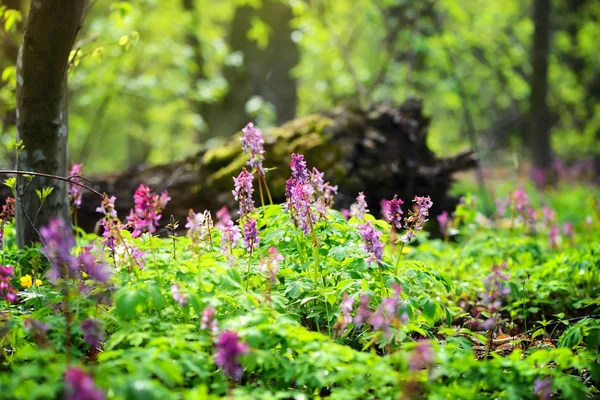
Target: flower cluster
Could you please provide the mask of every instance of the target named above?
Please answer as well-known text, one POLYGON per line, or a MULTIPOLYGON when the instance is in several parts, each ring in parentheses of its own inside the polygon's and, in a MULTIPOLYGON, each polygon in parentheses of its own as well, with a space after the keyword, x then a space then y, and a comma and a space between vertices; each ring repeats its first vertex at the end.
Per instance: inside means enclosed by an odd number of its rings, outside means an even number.
POLYGON ((177 302, 180 306, 184 306, 188 303, 188 299, 187 295, 186 295, 180 291, 179 287, 175 282, 171 287, 171 292, 173 300, 177 302))
POLYGON ((100 349, 100 345, 105 339, 104 334, 104 330, 100 321, 92 318, 89 318, 81 322, 80 326, 82 331, 84 335, 83 338, 86 343, 90 346, 90 352, 92 356, 96 356, 100 349))
POLYGON ((410 355, 409 364, 409 369, 412 371, 418 371, 424 369, 433 365, 434 359, 434 355, 433 348, 430 341, 425 340, 421 340, 413 350, 410 355))
POLYGON ((154 194, 152 189, 142 183, 134 194, 134 208, 130 210, 130 215, 127 217, 128 227, 133 228, 132 237, 138 237, 144 232, 155 232, 161 218, 161 214, 166 205, 171 199, 168 195, 168 191, 163 191, 160 195, 154 194))
POLYGON ((485 278, 484 283, 486 289, 483 298, 483 304, 486 305, 491 312, 497 311, 501 305, 501 298, 510 293, 510 289, 507 284, 510 277, 507 271, 507 266, 505 262, 501 264, 492 266, 492 272, 485 278))
POLYGON ((381 232, 373 228, 370 222, 367 222, 359 226, 359 232, 362 238, 363 242, 363 247, 368 255, 366 261, 370 263, 370 262, 374 261, 378 263, 382 261, 384 244, 380 241, 381 232))
POLYGON ((29 333, 39 347, 44 348, 48 347, 48 338, 46 333, 49 328, 49 325, 43 323, 38 320, 30 318, 26 318, 24 321, 25 332, 29 333))
POLYGON ((40 229, 41 238, 44 245, 43 253, 47 256, 51 264, 51 268, 48 272, 48 277, 51 283, 55 284, 59 278, 65 279, 69 278, 80 279, 80 272, 75 257, 70 253, 75 245, 75 240, 69 227, 67 227, 63 220, 58 218, 54 218, 49 221, 49 225, 40 229))
POLYGON ((233 178, 234 182, 234 189, 232 192, 236 201, 238 201, 240 207, 239 212, 240 216, 245 216, 251 213, 255 209, 254 204, 252 197, 254 190, 252 183, 253 179, 253 175, 244 168, 243 168, 239 175, 233 178))
MULTIPOLYGON (((68 188, 68 194, 69 200, 71 204, 74 208, 80 208, 82 199, 82 188, 75 184, 69 183, 68 188)), ((69 172, 70 180, 72 182, 80 182, 80 178, 79 178, 82 174, 83 163, 77 164, 72 162, 72 166, 69 172)))
POLYGON ((356 202, 351 205, 350 210, 350 216, 355 218, 358 220, 364 220, 365 214, 369 212, 369 211, 365 196, 363 192, 359 192, 359 193, 356 199, 356 202))
POLYGON ((537 395, 539 400, 549 400, 552 396, 552 387, 553 381, 551 377, 549 377, 542 379, 536 379, 534 383, 534 387, 533 394, 537 395))
POLYGON ((299 184, 303 184, 307 182, 309 178, 306 161, 305 163, 304 159, 304 155, 292 153, 290 162, 291 176, 286 182, 286 188, 285 193, 287 198, 291 198, 291 192, 292 188, 299 184))
POLYGON ((341 305, 341 312, 335 327, 338 332, 344 331, 347 327, 353 320, 351 313, 353 310, 354 298, 349 298, 348 294, 344 293, 343 298, 341 305))
POLYGON ((264 176, 265 172, 263 168, 264 154, 264 141, 261 130, 255 127, 251 121, 242 129, 243 135, 240 139, 243 152, 251 156, 247 164, 251 169, 255 169, 264 176))
POLYGON ((215 318, 215 314, 216 310, 210 306, 208 306, 203 309, 201 320, 201 324, 200 328, 203 330, 210 330, 211 333, 216 334, 218 333, 218 328, 217 324, 218 322, 215 318))
POLYGON ((15 215, 15 199, 12 197, 7 197, 5 201, 5 205, 2 206, 2 210, 0 213, 0 246, 4 246, 4 228, 5 224, 10 223, 15 215))
POLYGON ((243 229, 244 237, 243 237, 246 250, 250 252, 254 249, 258 248, 258 244, 260 240, 259 234, 256 226, 257 222, 255 219, 248 217, 245 222, 243 229))
POLYGON ((232 219, 230 215, 226 206, 224 206, 216 212, 217 224, 216 222, 215 227, 220 229, 221 228, 226 226, 232 219))
POLYGON ((297 184, 290 188, 290 193, 288 205, 288 209, 293 220, 298 227, 306 234, 310 234, 313 224, 316 222, 317 218, 311 207, 313 203, 313 198, 314 190, 313 186, 309 183, 298 182, 297 184))
POLYGON ((268 274, 270 278, 271 284, 277 282, 277 275, 279 268, 279 263, 283 260, 283 256, 278 253, 277 248, 272 246, 268 250, 268 257, 266 260, 262 258, 260 266, 261 271, 268 274))
POLYGON ((417 211, 409 210, 408 213, 408 217, 405 217, 404 222, 407 231, 401 236, 400 241, 405 243, 409 243, 423 227, 423 224, 428 221, 429 214, 429 210, 433 204, 429 196, 423 197, 416 196, 413 201, 416 205, 417 211))
POLYGON ((202 213, 195 213, 191 209, 187 218, 187 222, 185 226, 188 229, 187 236, 191 238, 193 243, 197 245, 198 244, 210 235, 210 232, 213 226, 213 223, 210 211, 207 210, 202 213))
POLYGON ((242 367, 239 362, 238 358, 249 351, 247 344, 240 342, 236 332, 228 331, 224 331, 219 337, 217 342, 215 356, 215 364, 219 367, 230 377, 235 380, 238 380, 242 377, 243 371, 242 367))
POLYGON ((523 190, 515 190, 509 194, 509 197, 505 200, 500 200, 496 201, 497 214, 502 217, 506 217, 509 210, 511 212, 510 217, 512 218, 516 218, 529 226, 535 218, 535 213, 530 204, 528 194, 523 190))
POLYGON ((9 302, 13 303, 17 301, 17 291, 12 287, 11 283, 11 279, 14 278, 14 266, 0 266, 0 299, 4 298, 9 302))
POLYGON ((443 211, 441 214, 436 217, 439 224, 440 229, 440 233, 445 236, 448 232, 448 227, 450 220, 449 214, 447 211, 443 211))
POLYGON ((35 282, 35 286, 38 287, 42 285, 42 281, 40 279, 36 279, 34 283, 32 276, 28 274, 26 274, 20 278, 20 283, 22 287, 27 288, 31 288, 35 282))
POLYGON ((105 192, 103 195, 103 199, 100 206, 96 208, 96 212, 100 213, 104 215, 108 218, 117 218, 117 213, 115 207, 116 196, 108 197, 105 192))
POLYGON ((84 246, 76 261, 79 269, 79 270, 87 275, 87 277, 101 283, 105 282, 111 277, 111 272, 108 266, 100 256, 96 256, 91 252, 94 248, 91 246, 84 246))
POLYGON ((402 218, 403 212, 401 209, 401 205, 405 203, 400 199, 395 194, 392 200, 382 200, 381 204, 382 214, 386 222, 391 223, 392 227, 398 230, 402 228, 402 218))
POLYGON ((232 266, 234 262, 233 249, 238 241, 241 239, 241 234, 238 226, 234 225, 233 221, 230 218, 225 225, 220 228, 221 234, 221 249, 224 255, 228 256, 229 264, 232 266))
POLYGON ((104 400, 105 396, 100 390, 96 388, 94 381, 91 375, 76 367, 69 367, 65 374, 65 400, 104 400))

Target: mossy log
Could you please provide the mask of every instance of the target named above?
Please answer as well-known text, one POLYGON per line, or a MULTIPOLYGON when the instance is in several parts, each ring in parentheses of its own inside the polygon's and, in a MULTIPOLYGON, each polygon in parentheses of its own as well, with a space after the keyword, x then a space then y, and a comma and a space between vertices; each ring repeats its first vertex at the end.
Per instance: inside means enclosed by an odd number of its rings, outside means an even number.
MULTIPOLYGON (((381 105, 368 110, 340 108, 300 118, 265 132, 266 168, 275 168, 267 173, 267 181, 275 202, 283 201, 285 182, 289 175, 290 153, 303 153, 309 166, 325 172, 325 178, 340 189, 335 202, 335 208, 348 207, 360 191, 365 193, 371 212, 378 213, 380 201, 397 194, 408 203, 415 195, 430 195, 434 203, 433 214, 453 207, 456 201, 448 195, 453 173, 474 167, 477 161, 473 152, 469 151, 447 158, 439 158, 427 147, 426 138, 430 119, 422 114, 423 107, 420 100, 410 99, 399 107, 381 105)), ((172 199, 164 213, 164 222, 171 213, 182 223, 190 209, 215 211, 224 205, 228 205, 233 213, 237 208, 231 192, 233 188, 233 177, 239 173, 248 158, 242 152, 239 140, 236 136, 226 145, 201 152, 184 160, 161 165, 131 169, 116 174, 93 178, 95 189, 116 196, 119 216, 124 218, 133 204, 132 195, 139 184, 144 183, 160 191, 167 189, 172 199)), ((78 213, 80 225, 87 230, 92 229, 100 216, 95 211, 99 200, 88 192, 78 213)), ((261 204, 256 190, 255 202, 261 204)))

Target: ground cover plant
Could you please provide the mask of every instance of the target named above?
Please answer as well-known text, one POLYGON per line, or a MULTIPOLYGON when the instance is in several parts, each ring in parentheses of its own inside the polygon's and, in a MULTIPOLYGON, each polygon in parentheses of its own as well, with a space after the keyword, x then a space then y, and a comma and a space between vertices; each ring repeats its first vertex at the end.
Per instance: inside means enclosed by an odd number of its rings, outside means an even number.
MULTIPOLYGON (((481 215, 478 197, 464 194, 459 206, 434 218, 428 214, 433 200, 425 193, 412 199, 391 198, 381 203, 382 216, 371 215, 362 192, 349 210, 334 210, 335 182, 326 182, 327 174, 307 165, 302 154, 291 154, 285 204, 270 204, 268 154, 264 154, 261 130, 248 124, 240 141, 249 161, 232 181, 232 194, 239 203, 239 210, 191 211, 186 222, 178 222, 161 214, 170 197, 142 184, 134 194, 135 206, 121 221, 114 210, 115 199, 105 194, 98 210, 101 237, 74 229, 58 218, 39 230, 42 245, 22 251, 16 249, 12 220, 18 192, 2 208, 2 265, 0 269, 0 399, 58 398, 77 399, 205 399, 226 397, 240 399, 292 399, 505 398, 514 399, 585 398, 598 395, 600 330, 600 201, 596 189, 570 186, 536 191, 515 187, 499 197, 493 217, 481 215), (426 228, 435 223, 441 230, 436 238, 426 228), (157 227, 165 225, 169 237, 158 237, 157 227)), ((83 188, 71 178, 70 197, 75 217, 83 188)), ((71 176, 80 176, 82 166, 75 164, 71 176)), ((39 193, 40 207, 48 194, 39 193)))

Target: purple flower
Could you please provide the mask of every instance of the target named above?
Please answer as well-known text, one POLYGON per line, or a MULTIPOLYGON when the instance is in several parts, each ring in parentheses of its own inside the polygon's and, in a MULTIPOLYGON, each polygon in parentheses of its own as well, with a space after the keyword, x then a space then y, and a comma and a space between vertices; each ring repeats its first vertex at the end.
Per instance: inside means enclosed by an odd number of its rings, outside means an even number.
MULTIPOLYGON (((70 203, 72 204, 74 208, 80 208, 81 204, 82 196, 82 189, 80 186, 70 183, 69 182, 68 189, 68 195, 70 203)), ((77 164, 73 162, 70 172, 69 170, 70 182, 80 182, 80 178, 76 177, 82 175, 82 171, 83 163, 77 164)))
POLYGON ((369 211, 365 197, 364 192, 359 192, 359 193, 356 199, 356 202, 351 205, 350 210, 350 215, 355 218, 359 220, 363 220, 365 213, 368 213, 369 211))
POLYGON ((116 221, 111 218, 106 218, 102 220, 101 224, 103 228, 103 241, 101 241, 102 244, 110 249, 110 250, 115 251, 116 247, 117 239, 117 234, 115 230, 119 228, 115 227, 116 221))
POLYGON ((558 227, 553 225, 550 229, 548 234, 549 246, 552 249, 558 248, 558 240, 560 236, 560 231, 558 227))
POLYGON ((543 379, 536 379, 534 383, 534 388, 533 393, 538 396, 538 399, 543 400, 547 400, 551 398, 552 392, 552 384, 553 382, 551 376, 543 379))
POLYGON ((5 201, 5 205, 2 206, 2 210, 0 214, 0 246, 4 246, 4 227, 6 223, 10 223, 15 214, 15 199, 12 197, 7 197, 5 201))
POLYGON ((351 313, 353 309, 354 299, 348 297, 347 293, 343 293, 343 300, 341 304, 341 314, 336 325, 336 329, 339 331, 344 331, 347 327, 353 320, 351 313))
POLYGON ((430 342, 426 340, 421 340, 423 341, 419 341, 417 345, 410 355, 409 364, 409 369, 413 371, 418 371, 428 367, 432 365, 434 361, 434 355, 432 346, 430 342))
POLYGON ((221 249, 224 255, 228 256, 229 264, 232 265, 234 264, 233 249, 236 244, 241 238, 241 234, 238 226, 234 225, 233 221, 229 220, 226 225, 220 228, 221 232, 221 249))
POLYGON ((244 240, 245 246, 247 251, 252 251, 252 249, 258 248, 258 244, 260 239, 256 225, 256 220, 247 216, 244 226, 243 230, 244 234, 244 240))
POLYGON ((402 229, 402 219, 403 211, 401 210, 401 206, 404 202, 395 195, 392 200, 384 200, 381 202, 382 212, 384 219, 394 227, 397 229, 402 229))
POLYGON ((160 196, 153 193, 154 190, 143 184, 140 185, 134 194, 134 208, 130 210, 130 214, 127 218, 128 226, 133 229, 132 237, 138 237, 144 232, 155 232, 161 218, 162 211, 170 199, 166 190, 160 196))
POLYGON ((289 198, 293 195, 291 193, 293 188, 299 184, 304 184, 309 180, 309 176, 306 163, 304 160, 304 155, 292 153, 291 156, 290 168, 292 172, 290 178, 286 182, 286 197, 289 198))
POLYGON ((370 317, 368 321, 373 327, 374 330, 382 330, 387 332, 393 322, 398 321, 398 308, 400 304, 400 297, 402 289, 399 285, 395 284, 392 286, 394 293, 391 298, 383 298, 381 303, 374 313, 370 317))
POLYGON ((569 241, 573 242, 575 233, 574 230, 573 223, 569 221, 568 221, 564 223, 563 228, 563 232, 565 236, 569 239, 569 241))
POLYGON ((175 282, 171 287, 171 293, 173 298, 180 306, 184 306, 187 304, 188 300, 187 295, 184 294, 180 292, 178 285, 175 282))
POLYGON ((351 216, 351 211, 349 209, 343 208, 339 210, 341 211, 340 212, 347 221, 351 216))
POLYGON ((14 266, 0 266, 0 299, 5 298, 8 302, 12 303, 16 302, 17 298, 17 291, 12 287, 11 280, 14 276, 14 266))
POLYGON ((95 384, 92 377, 77 367, 69 367, 65 374, 65 381, 66 385, 65 390, 65 400, 102 400, 105 398, 103 393, 95 387, 95 384))
POLYGON ((261 261, 261 268, 262 272, 266 272, 269 276, 272 284, 273 283, 277 282, 277 275, 279 268, 279 263, 284 259, 282 255, 280 255, 275 247, 271 246, 268 251, 269 257, 265 260, 261 261))
POLYGON ((238 213, 242 216, 248 215, 250 213, 254 210, 254 203, 252 196, 254 189, 252 185, 253 175, 244 168, 243 168, 239 175, 233 178, 235 188, 232 192, 234 196, 235 200, 239 202, 240 209, 238 213))
POLYGON ((226 374, 235 380, 239 380, 243 374, 243 370, 238 360, 239 356, 248 352, 249 350, 248 346, 244 343, 240 343, 237 332, 225 331, 220 334, 216 347, 215 360, 216 365, 221 368, 224 372, 226 374))
POLYGON ((231 217, 226 206, 223 206, 222 208, 218 210, 216 214, 217 222, 214 227, 220 228, 219 229, 226 226, 231 219, 231 217))
POLYGON ((46 333, 49 328, 48 324, 45 324, 38 320, 30 318, 25 318, 24 323, 25 331, 31 334, 33 338, 38 346, 44 348, 48 346, 48 338, 46 333))
POLYGON ((48 279, 55 284, 59 278, 68 279, 66 278, 80 279, 80 272, 75 257, 70 253, 75 245, 75 240, 69 227, 67 227, 62 219, 54 218, 49 221, 49 225, 40 229, 41 238, 44 244, 43 253, 47 256, 51 263, 51 268, 48 272, 48 279))
POLYGON ((311 208, 313 201, 314 188, 311 184, 299 182, 290 189, 290 193, 288 207, 292 219, 295 223, 305 234, 309 234, 313 225, 317 219, 315 214, 311 208))
POLYGON ((362 238, 363 242, 363 247, 368 255, 366 261, 370 263, 370 262, 375 261, 378 263, 382 260, 384 244, 380 241, 381 232, 374 229, 370 222, 366 222, 365 224, 359 225, 359 232, 362 238))
POLYGON ((88 277, 98 282, 102 283, 106 282, 110 278, 111 272, 106 263, 101 260, 97 261, 95 257, 89 252, 94 248, 91 246, 86 246, 81 249, 83 250, 77 258, 77 263, 81 271, 86 273, 88 277))
POLYGON ((201 320, 201 324, 200 328, 203 330, 210 330, 213 334, 217 334, 218 332, 217 320, 214 318, 215 314, 215 310, 212 306, 208 306, 203 309, 201 320))
POLYGON ((243 152, 250 155, 250 160, 246 164, 252 169, 256 168, 256 169, 260 174, 264 175, 265 172, 263 168, 264 154, 264 140, 262 136, 262 132, 257 127, 256 129, 251 121, 242 130, 244 135, 240 139, 243 152))
POLYGON ((115 218, 117 217, 117 213, 115 208, 115 204, 116 197, 111 195, 110 199, 104 192, 103 197, 103 199, 100 206, 96 208, 96 212, 102 213, 103 214, 107 217, 111 218, 115 218))
POLYGON ((409 243, 423 227, 423 224, 428 221, 429 214, 429 210, 433 204, 429 196, 423 197, 416 196, 413 201, 416 205, 417 211, 409 210, 408 213, 408 217, 405 217, 404 222, 406 229, 405 234, 401 236, 400 241, 405 243, 409 243))
POLYGON ((84 334, 83 340, 90 346, 90 352, 94 355, 98 353, 100 344, 102 342, 105 340, 104 334, 104 330, 100 321, 92 318, 89 318, 81 322, 80 326, 84 334))
POLYGON ((507 284, 510 276, 506 270, 507 266, 505 262, 501 264, 492 266, 492 273, 485 278, 484 283, 486 290, 484 294, 482 303, 487 306, 492 313, 497 311, 500 307, 502 298, 510 293, 510 289, 507 284))
POLYGON ((205 238, 210 235, 210 231, 213 227, 213 223, 210 211, 205 211, 202 213, 194 213, 193 210, 190 210, 185 227, 188 228, 187 236, 191 238, 193 243, 197 243, 205 238))
POLYGON ((145 267, 145 253, 137 247, 135 246, 131 246, 130 251, 131 249, 131 257, 133 258, 133 262, 137 265, 138 269, 141 270, 145 267))
POLYGON ((449 215, 447 211, 443 211, 440 215, 436 216, 440 227, 440 231, 442 235, 446 235, 449 222, 449 215))
POLYGON ((357 310, 354 318, 354 322, 357 327, 360 327, 364 323, 369 320, 371 315, 371 311, 369 307, 370 298, 367 293, 361 295, 360 304, 357 310))

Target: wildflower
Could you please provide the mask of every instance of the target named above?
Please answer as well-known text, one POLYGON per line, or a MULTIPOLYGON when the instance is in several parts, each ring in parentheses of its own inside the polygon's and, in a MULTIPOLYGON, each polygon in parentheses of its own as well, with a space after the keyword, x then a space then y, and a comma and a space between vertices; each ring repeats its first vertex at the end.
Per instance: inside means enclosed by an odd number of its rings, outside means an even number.
MULTIPOLYGON (((82 199, 82 189, 80 186, 70 183, 69 182, 68 189, 68 196, 70 202, 74 208, 80 208, 82 199)), ((70 180, 72 182, 80 182, 80 178, 77 177, 82 175, 82 171, 83 163, 77 164, 72 162, 72 166, 69 172, 70 180)))
POLYGON ((24 323, 25 331, 31 334, 31 335, 35 341, 40 347, 44 348, 48 346, 48 340, 46 332, 49 328, 48 324, 44 324, 38 320, 30 318, 25 318, 24 323))
POLYGON ((224 255, 228 257, 230 265, 233 265, 234 260, 233 253, 233 249, 238 241, 241 239, 241 234, 238 226, 234 225, 233 221, 229 220, 225 226, 221 228, 221 249, 224 255))
POLYGON ((0 266, 0 299, 5 298, 8 302, 12 303, 16 302, 17 298, 17 292, 12 286, 10 281, 14 276, 14 266, 0 266))
POLYGON ((430 342, 426 340, 423 340, 418 342, 417 346, 415 348, 411 353, 409 363, 409 369, 413 371, 418 371, 428 367, 432 365, 434 361, 434 355, 432 346, 430 342))
POLYGON ((387 315, 391 317, 396 315, 400 300, 400 296, 402 291, 402 287, 396 284, 393 284, 392 287, 394 293, 393 293, 392 297, 382 299, 382 306, 385 311, 387 315))
POLYGON ((289 204, 288 202, 291 217, 298 227, 300 229, 306 234, 310 234, 313 225, 317 220, 315 215, 311 208, 311 206, 313 201, 314 187, 307 183, 298 182, 297 184, 290 189, 289 204))
POLYGON ((134 194, 134 208, 130 210, 130 214, 127 218, 128 226, 133 229, 132 237, 138 237, 144 232, 155 232, 158 222, 161 218, 162 211, 170 199, 166 190, 160 196, 153 193, 154 190, 143 184, 140 185, 134 194))
POLYGON ((362 238, 363 242, 363 247, 368 255, 366 261, 370 263, 370 262, 375 261, 378 263, 382 260, 383 254, 383 250, 384 244, 380 241, 381 232, 374 229, 370 222, 366 222, 365 224, 359 225, 359 232, 362 238))
POLYGON ((77 367, 69 367, 65 374, 65 381, 66 385, 65 392, 65 400, 104 400, 105 396, 101 391, 96 388, 92 377, 77 367))
POLYGON ((238 360, 239 356, 248 352, 249 350, 248 346, 244 343, 240 343, 239 338, 236 332, 229 331, 225 331, 220 334, 216 347, 215 358, 215 364, 219 367, 230 377, 235 380, 239 380, 243 374, 243 370, 238 360))
POLYGON ((20 278, 20 282, 21 286, 27 288, 31 288, 33 284, 32 279, 33 278, 29 275, 25 275, 20 278))
POLYGON ((114 252, 116 248, 117 239, 117 235, 114 229, 119 229, 115 225, 115 220, 108 218, 102 220, 101 224, 103 228, 103 239, 101 243, 108 248, 114 252))
POLYGON ((558 227, 556 226, 552 226, 549 231, 548 234, 549 246, 552 250, 558 247, 558 240, 560 236, 560 231, 558 227))
POLYGON ((43 283, 40 279, 36 279, 35 282, 35 286, 38 287, 42 285, 43 283))
POLYGON ((351 210, 345 208, 341 208, 343 209, 340 209, 340 212, 347 221, 351 216, 351 210))
POLYGON ((563 227, 563 231, 564 235, 568 238, 570 242, 573 242, 575 233, 574 230, 573 223, 569 221, 568 221, 564 223, 563 227))
POLYGON ((111 195, 110 199, 104 192, 103 197, 103 199, 100 206, 96 208, 96 212, 98 212, 105 215, 106 217, 111 218, 115 218, 117 217, 117 213, 115 208, 115 204, 116 197, 111 195))
POLYGON ((54 218, 49 221, 49 226, 40 228, 40 232, 44 246, 43 253, 47 256, 51 263, 51 268, 48 272, 48 277, 51 282, 55 284, 59 277, 65 279, 69 278, 78 279, 81 275, 75 257, 70 253, 75 244, 75 240, 71 232, 62 219, 54 218))
POLYGON ((118 245, 115 250, 115 256, 118 264, 127 264, 132 263, 136 266, 141 270, 145 267, 145 253, 137 247, 133 245, 128 246, 124 244, 118 245))
POLYGON ((359 327, 369 319, 371 315, 371 311, 369 307, 370 297, 365 293, 361 295, 360 304, 357 310, 354 318, 354 322, 357 327, 359 327))
POLYGON ((449 222, 449 215, 447 211, 443 211, 441 214, 436 217, 440 227, 440 230, 441 234, 445 236, 447 234, 447 230, 449 222))
POLYGON ((184 306, 187 304, 188 300, 187 295, 184 294, 180 292, 178 285, 175 282, 171 287, 171 293, 173 298, 180 306, 184 306))
POLYGON ((15 214, 15 199, 12 197, 7 197, 5 201, 5 205, 2 206, 2 210, 0 214, 0 246, 3 246, 4 242, 4 228, 5 224, 11 222, 15 214))
POLYGON ((385 220, 389 223, 396 229, 401 229, 402 225, 401 218, 402 220, 403 211, 401 210, 401 206, 404 202, 395 195, 392 200, 383 200, 381 204, 382 206, 382 213, 385 220))
POLYGON ((245 246, 247 251, 251 251, 256 248, 258 248, 258 243, 260 239, 256 225, 256 220, 252 218, 248 217, 245 222, 243 230, 244 234, 244 240, 245 246))
POLYGON ((556 217, 556 213, 551 207, 545 206, 541 209, 542 215, 542 220, 545 224, 549 225, 553 223, 555 221, 556 217))
POLYGON ((252 196, 254 189, 252 185, 253 177, 251 173, 246 170, 246 168, 243 168, 239 175, 233 178, 235 188, 232 192, 234 196, 235 200, 239 202, 240 209, 238 213, 242 216, 248 215, 250 213, 254 210, 254 201, 252 200, 252 196))
POLYGON ((107 281, 110 278, 111 272, 106 263, 101 260, 97 260, 91 252, 93 248, 92 246, 84 246, 80 254, 77 258, 77 263, 81 271, 86 273, 90 278, 98 282, 103 283, 107 281))
POLYGON ((401 236, 400 241, 405 243, 409 243, 423 227, 423 224, 428 221, 429 210, 433 204, 429 196, 423 197, 416 196, 413 201, 417 207, 417 211, 409 210, 408 212, 409 216, 404 218, 404 223, 407 228, 405 234, 401 236))
POLYGON ((220 228, 226 226, 227 224, 231 219, 231 217, 226 206, 223 206, 222 208, 218 210, 216 214, 217 222, 214 227, 220 228))
POLYGON ((245 163, 252 169, 256 168, 256 169, 260 174, 264 175, 265 172, 263 168, 264 154, 264 141, 261 130, 257 128, 256 129, 251 121, 242 130, 244 135, 240 139, 243 152, 250 155, 250 160, 245 163))
POLYGON ((347 326, 351 323, 353 319, 351 313, 353 309, 354 299, 348 297, 347 293, 344 293, 342 302, 341 307, 341 314, 340 319, 338 322, 338 329, 341 331, 345 330, 347 326))
POLYGON ((544 188, 545 184, 547 181, 547 174, 544 168, 534 167, 536 168, 532 168, 531 173, 532 180, 534 181, 535 185, 538 190, 542 190, 544 188))
POLYGON ((543 379, 536 379, 534 383, 534 388, 533 393, 538 396, 538 399, 543 400, 547 400, 551 398, 552 392, 552 385, 553 383, 552 378, 548 377, 543 379))
POLYGON ((382 330, 386 332, 388 331, 392 323, 398 321, 398 309, 400 302, 400 297, 402 289, 399 285, 395 284, 392 286, 394 293, 391 298, 383 298, 381 303, 374 313, 369 317, 368 322, 372 325, 374 330, 382 330))
POLYGON ((501 298, 510 293, 510 289, 507 284, 510 277, 510 275, 506 272, 507 266, 505 262, 501 264, 492 266, 492 270, 491 274, 487 276, 484 282, 486 289, 484 294, 482 303, 487 306, 490 311, 494 312, 500 308, 501 304, 501 298))
POLYGON ((261 270, 267 273, 270 277, 271 282, 273 283, 277 282, 277 275, 279 267, 279 262, 283 261, 283 256, 278 253, 277 248, 271 246, 268 251, 269 256, 267 260, 261 262, 261 270))
POLYGON ((306 164, 303 154, 297 154, 293 153, 291 156, 290 168, 292 172, 291 176, 286 182, 286 188, 285 193, 287 198, 291 198, 292 188, 299 184, 303 184, 308 182, 309 177, 306 164))
POLYGON ((207 210, 202 213, 195 213, 191 209, 187 218, 187 222, 185 226, 188 230, 187 234, 192 240, 194 244, 210 235, 210 231, 213 227, 213 223, 210 211, 207 210))
POLYGON ((217 320, 214 318, 215 314, 215 310, 212 306, 208 306, 204 308, 202 313, 201 324, 200 328, 203 330, 210 330, 214 334, 218 333, 217 320))
POLYGON ((90 351, 93 355, 97 354, 100 349, 99 347, 101 342, 105 340, 103 327, 101 321, 91 318, 89 318, 81 322, 80 326, 84 334, 83 338, 86 343, 90 346, 90 351))
POLYGON ((356 199, 356 202, 351 205, 350 210, 350 215, 355 218, 359 220, 363 220, 365 213, 368 213, 369 211, 365 197, 364 192, 359 192, 359 193, 356 199))

